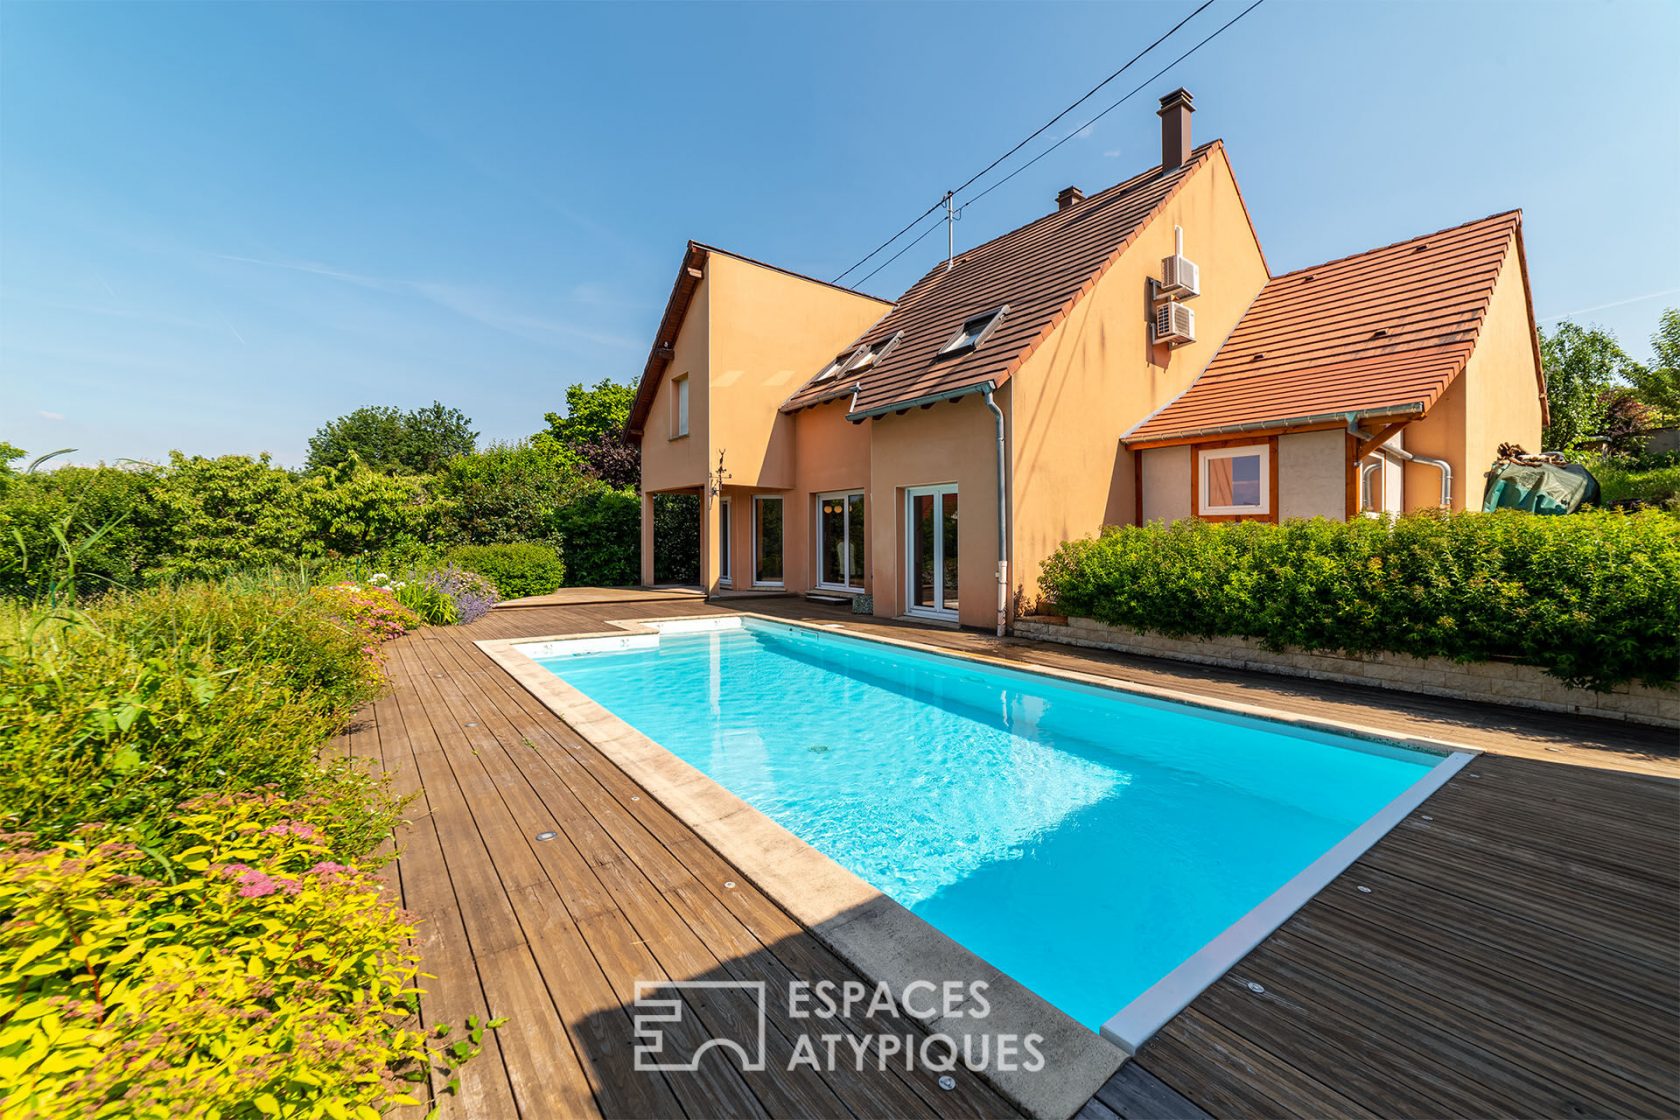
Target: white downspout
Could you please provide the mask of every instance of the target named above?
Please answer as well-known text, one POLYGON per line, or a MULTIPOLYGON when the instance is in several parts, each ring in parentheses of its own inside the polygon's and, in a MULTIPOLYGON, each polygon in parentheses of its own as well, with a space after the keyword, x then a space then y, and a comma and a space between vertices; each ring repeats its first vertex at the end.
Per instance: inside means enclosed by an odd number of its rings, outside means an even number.
POLYGON ((1009 579, 1008 575, 1007 476, 1006 472, 1007 458, 1004 415, 995 402, 992 387, 984 389, 983 400, 994 416, 996 432, 997 519, 998 529, 997 556, 997 610, 996 633, 999 638, 1005 635, 1007 623, 1009 579))
MULTIPOLYGON (((1433 467, 1441 473, 1441 506, 1451 509, 1452 481, 1452 468, 1450 462, 1445 460, 1416 454, 1403 449, 1385 445, 1375 450, 1388 454, 1394 455, 1407 462, 1416 462, 1433 467)), ((1357 438, 1369 438, 1367 434, 1360 428, 1354 415, 1350 413, 1347 417, 1347 430, 1357 438)))

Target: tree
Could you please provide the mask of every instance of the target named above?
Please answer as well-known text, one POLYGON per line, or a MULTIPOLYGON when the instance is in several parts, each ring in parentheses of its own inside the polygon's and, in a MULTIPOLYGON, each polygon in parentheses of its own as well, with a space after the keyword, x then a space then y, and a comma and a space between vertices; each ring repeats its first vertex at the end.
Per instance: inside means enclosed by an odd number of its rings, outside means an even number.
POLYGON ((604 379, 593 386, 573 385, 566 389, 567 413, 545 413, 548 428, 543 433, 576 459, 583 472, 614 487, 636 487, 640 480, 640 449, 624 432, 635 396, 634 386, 604 379))
POLYGON ((1634 386, 1635 395, 1653 411, 1656 422, 1680 423, 1680 308, 1667 308, 1660 314, 1658 330, 1652 335, 1651 344, 1656 360, 1651 367, 1639 367, 1628 375, 1634 386))
POLYGON ((430 406, 405 412, 391 406, 366 406, 327 423, 310 438, 306 467, 313 471, 342 466, 356 458, 375 471, 397 471, 411 473, 433 473, 452 458, 473 452, 478 434, 471 429, 472 420, 460 411, 434 401, 430 406))
POLYGON ((609 378, 602 380, 592 387, 576 384, 566 389, 567 413, 546 413, 544 417, 549 433, 564 446, 575 449, 606 436, 622 439, 635 395, 635 386, 615 382, 609 378))
POLYGON ((1549 335, 1542 335, 1542 355, 1550 418, 1542 436, 1545 449, 1568 450, 1584 437, 1601 433, 1612 389, 1643 374, 1643 368, 1622 350, 1612 334, 1597 328, 1584 328, 1565 320, 1549 335))

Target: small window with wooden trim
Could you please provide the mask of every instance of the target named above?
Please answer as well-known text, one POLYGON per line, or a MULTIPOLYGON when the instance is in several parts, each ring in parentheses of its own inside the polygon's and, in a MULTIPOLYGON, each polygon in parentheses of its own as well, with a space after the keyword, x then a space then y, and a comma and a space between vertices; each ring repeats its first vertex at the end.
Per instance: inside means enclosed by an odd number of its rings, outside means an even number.
POLYGON ((1271 445, 1266 443, 1197 449, 1197 512, 1199 516, 1232 517, 1265 517, 1271 515, 1271 445))

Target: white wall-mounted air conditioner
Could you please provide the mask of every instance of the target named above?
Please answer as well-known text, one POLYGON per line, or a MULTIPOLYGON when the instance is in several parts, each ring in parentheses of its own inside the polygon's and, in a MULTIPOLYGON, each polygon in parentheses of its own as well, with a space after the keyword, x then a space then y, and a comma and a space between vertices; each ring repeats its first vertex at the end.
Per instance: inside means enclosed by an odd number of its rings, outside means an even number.
POLYGON ((1196 264, 1183 256, 1183 228, 1175 226, 1175 253, 1162 260, 1163 277, 1156 294, 1163 298, 1190 298, 1199 295, 1199 270, 1196 264))
POLYGON ((1182 345, 1195 341, 1195 315, 1193 309, 1177 301, 1170 301, 1156 308, 1151 341, 1157 344, 1182 345))

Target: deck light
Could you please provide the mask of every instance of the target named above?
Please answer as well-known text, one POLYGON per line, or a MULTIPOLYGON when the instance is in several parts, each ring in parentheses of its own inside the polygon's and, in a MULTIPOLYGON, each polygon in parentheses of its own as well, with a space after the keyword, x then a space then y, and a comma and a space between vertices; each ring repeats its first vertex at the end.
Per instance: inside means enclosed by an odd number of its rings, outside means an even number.
POLYGON ((553 831, 544 831, 535 835, 536 841, 548 841, 557 838, 557 833, 553 831))

